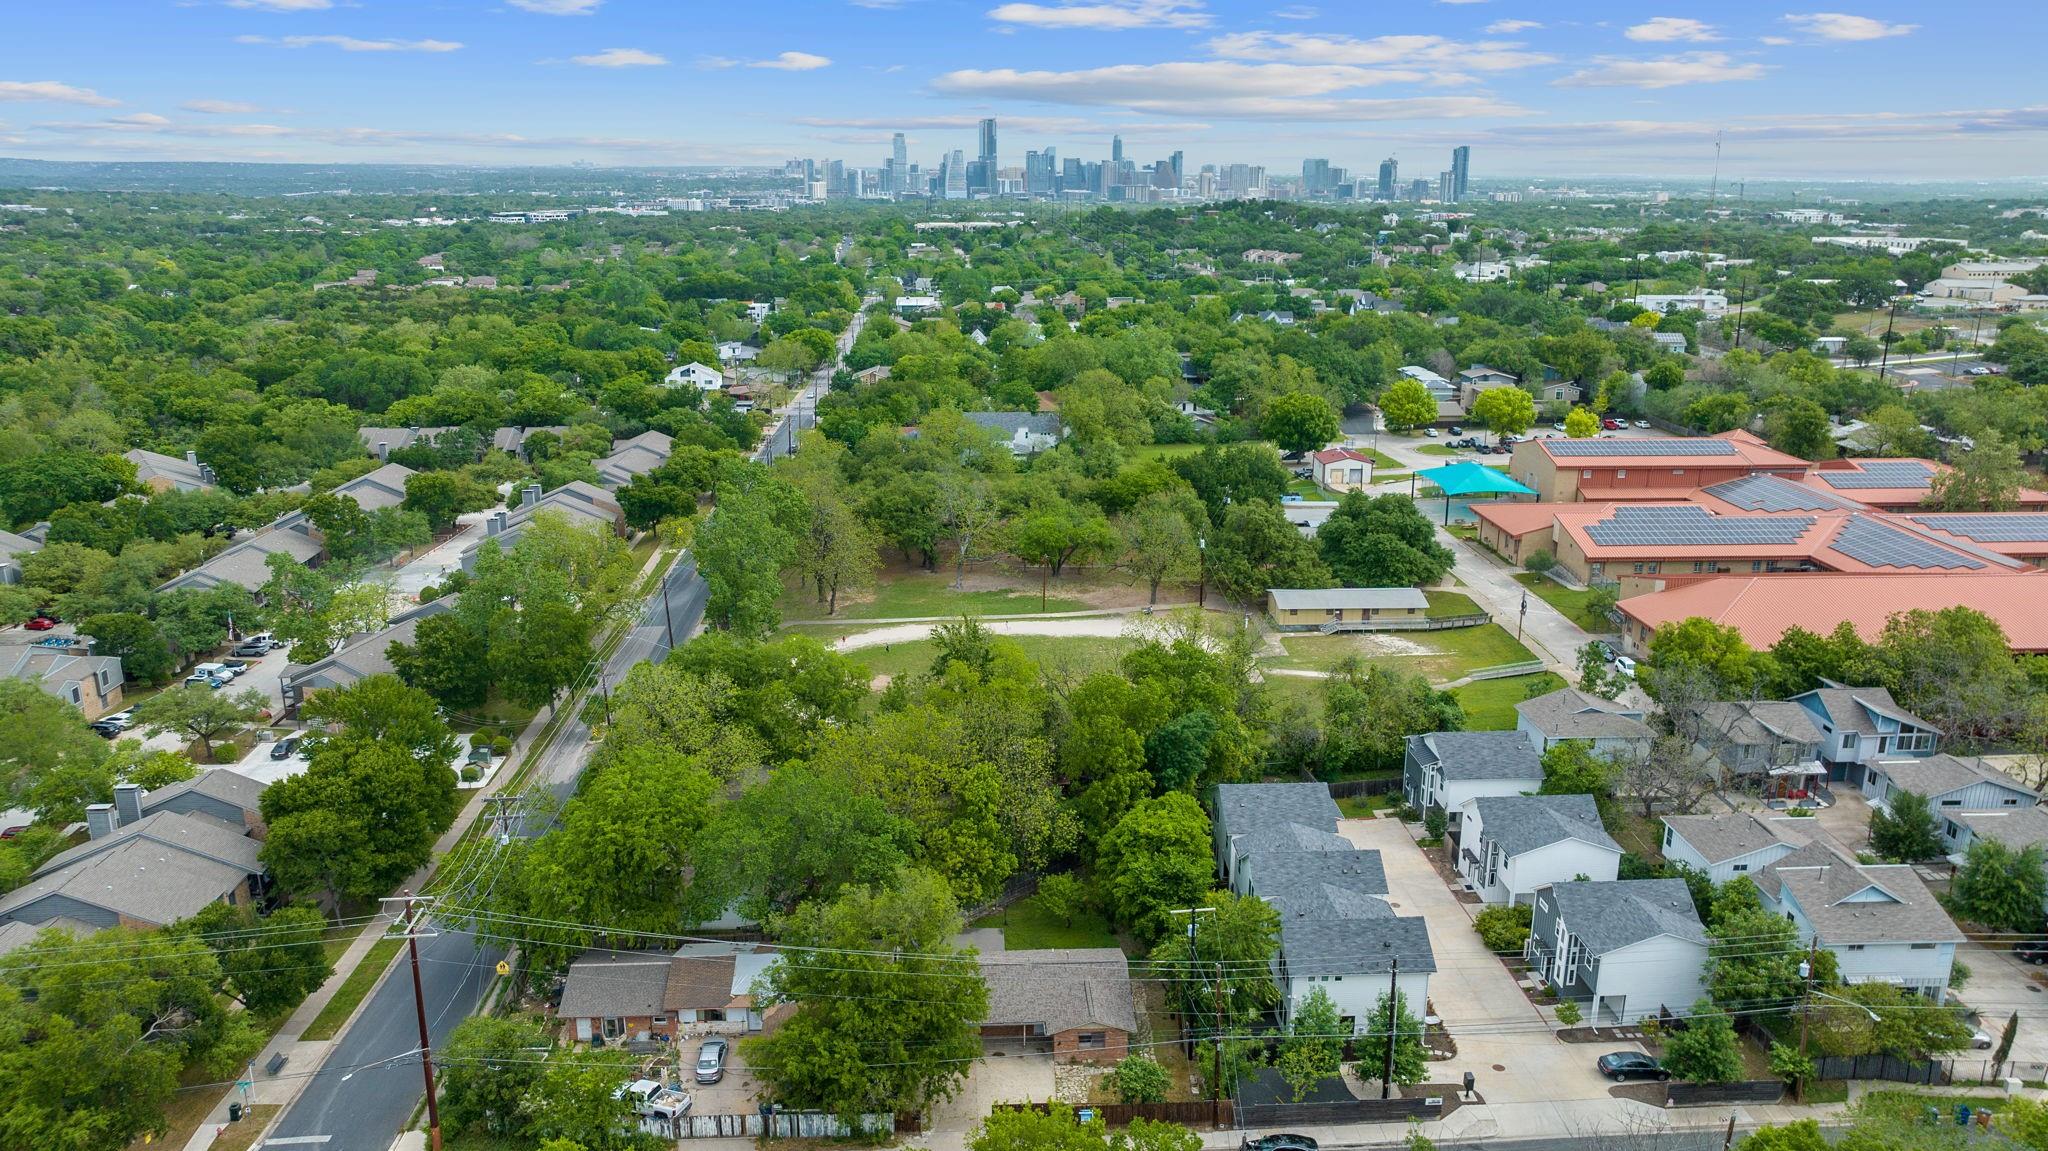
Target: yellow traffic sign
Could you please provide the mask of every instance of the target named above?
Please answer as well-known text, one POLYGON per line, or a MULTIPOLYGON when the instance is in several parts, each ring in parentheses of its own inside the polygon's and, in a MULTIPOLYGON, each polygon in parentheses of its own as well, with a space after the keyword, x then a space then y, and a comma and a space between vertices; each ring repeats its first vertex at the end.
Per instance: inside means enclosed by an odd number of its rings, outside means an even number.
POLYGON ((504 960, 500 960, 496 965, 496 973, 500 976, 509 976, 511 969, 509 962, 504 960))

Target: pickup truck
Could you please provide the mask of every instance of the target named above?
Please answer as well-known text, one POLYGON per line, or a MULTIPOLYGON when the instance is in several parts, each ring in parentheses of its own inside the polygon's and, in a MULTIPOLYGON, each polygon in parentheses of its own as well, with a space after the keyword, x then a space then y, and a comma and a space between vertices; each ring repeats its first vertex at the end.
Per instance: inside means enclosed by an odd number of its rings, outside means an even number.
POLYGON ((226 665, 218 662, 209 662, 196 665, 183 682, 188 685, 207 684, 215 680, 233 679, 235 672, 226 665))

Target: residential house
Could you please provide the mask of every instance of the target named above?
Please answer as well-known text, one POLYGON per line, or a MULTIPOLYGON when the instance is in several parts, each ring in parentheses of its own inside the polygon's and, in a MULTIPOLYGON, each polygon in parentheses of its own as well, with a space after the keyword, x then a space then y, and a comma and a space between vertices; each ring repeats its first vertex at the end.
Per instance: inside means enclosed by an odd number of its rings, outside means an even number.
POLYGON ((162 807, 146 812, 141 789, 133 784, 116 787, 116 803, 90 805, 87 810, 88 840, 43 862, 23 885, 0 897, 0 923, 76 923, 94 929, 118 926, 144 928, 161 927, 189 917, 216 902, 247 906, 260 896, 264 883, 259 842, 237 824, 226 823, 205 814, 162 807))
POLYGON ((0 529, 0 584, 19 584, 22 579, 21 560, 26 556, 41 550, 44 545, 40 540, 0 529))
POLYGON ((1562 997, 1579 1002, 1583 1019, 1596 1026, 1633 1023, 1667 1010, 1683 1013, 1705 995, 1704 972, 1708 956, 1708 941, 1685 881, 1676 878, 1560 883, 1535 893, 1531 932, 1524 949, 1532 973, 1562 997))
POLYGON ((1378 852, 1359 848, 1335 831, 1340 814, 1325 785, 1313 783, 1221 785, 1217 788, 1214 832, 1220 872, 1234 893, 1265 899, 1281 913, 1281 944, 1272 972, 1282 994, 1281 1015, 1287 1020, 1313 990, 1320 988, 1333 1000, 1348 1028, 1361 1031, 1391 975, 1417 1014, 1423 1010, 1435 964, 1424 919, 1398 915, 1388 901, 1384 867, 1378 852))
POLYGON ((530 484, 521 490, 519 506, 490 513, 485 519, 482 536, 472 539, 459 560, 464 570, 473 572, 478 555, 486 541, 496 540, 500 549, 509 551, 538 518, 551 514, 566 519, 571 525, 624 535, 626 531, 622 507, 612 492, 584 481, 572 481, 542 494, 538 484, 530 484))
POLYGON ((1482 365, 1475 365, 1460 372, 1456 380, 1458 401, 1466 410, 1470 411, 1480 395, 1488 391, 1519 386, 1518 378, 1508 373, 1482 365))
POLYGON ((1027 1046, 1049 1043, 1055 1062, 1115 1063, 1129 1053, 1131 1040, 1138 1028, 1127 958, 1119 947, 998 951, 977 957, 988 996, 988 1014, 979 1028, 985 1041, 1020 1041, 1027 1046))
POLYGON ((1654 737, 1641 709, 1568 687, 1516 703, 1516 730, 1525 734, 1539 753, 1569 739, 1588 743, 1595 754, 1605 757, 1646 754, 1654 737))
POLYGON ((1829 770, 1829 779, 1862 787, 1867 775, 1867 765, 1879 760, 1934 755, 1942 735, 1932 724, 1904 710, 1884 687, 1852 687, 1823 679, 1822 686, 1791 698, 1811 714, 1822 735, 1819 757, 1829 770))
POLYGON ((968 422, 992 432, 1014 456, 1031 456, 1056 446, 1065 435, 1060 417, 1054 413, 994 412, 968 412, 963 415, 968 422))
POLYGON ((1686 337, 1683 333, 1654 331, 1649 336, 1660 351, 1675 354, 1685 354, 1688 346, 1686 337))
MULTIPOLYGON (((2033 847, 2048 848, 2048 810, 2039 807, 1981 812, 1955 812, 1942 817, 1940 830, 1945 844, 1949 848, 1948 861, 1958 867, 1966 863, 1971 847, 1979 841, 1997 842, 2016 854, 2033 847)), ((2044 911, 2048 911, 2048 895, 2044 895, 2044 911)))
POLYGON ((1766 910, 1785 917, 1797 927, 1801 944, 1815 944, 1834 953, 1841 978, 1847 983, 1886 982, 1941 1002, 1945 1001, 1957 946, 1964 937, 1910 865, 1862 865, 1830 845, 1817 840, 1765 867, 1754 879, 1766 910))
POLYGON ((167 581, 156 589, 160 593, 186 588, 204 590, 229 584, 240 586, 253 592, 261 590, 270 580, 269 556, 280 553, 302 564, 314 564, 324 552, 310 521, 298 513, 291 513, 270 526, 236 541, 203 563, 167 581))
POLYGON ((611 490, 624 486, 637 477, 653 471, 667 461, 673 450, 673 439, 664 433, 650 430, 632 438, 614 441, 612 454, 592 462, 603 486, 611 490))
MULTIPOLYGON (((239 827, 254 839, 264 839, 267 829, 262 815, 260 801, 267 784, 227 768, 203 769, 191 779, 140 794, 132 810, 121 811, 123 820, 129 822, 163 812, 172 812, 206 816, 233 827, 239 827)), ((125 804, 122 786, 115 788, 115 807, 120 811, 125 804)))
POLYGON ((1419 622, 1427 619, 1428 605, 1427 595, 1417 588, 1340 588, 1332 589, 1270 589, 1267 594, 1267 613, 1277 631, 1311 631, 1369 630, 1399 622, 1419 622))
POLYGON ((722 364, 748 363, 758 359, 759 349, 740 341, 727 341, 717 345, 717 355, 722 364))
POLYGON ((1537 792, 1545 778, 1540 756, 1524 733, 1512 731, 1482 731, 1474 732, 1443 732, 1407 736, 1403 768, 1403 793, 1407 803, 1422 812, 1435 808, 1450 812, 1458 811, 1466 801, 1484 796, 1509 796, 1537 792))
POLYGON ((350 498, 366 513, 397 507, 402 504, 406 493, 406 483, 415 472, 401 465, 387 463, 370 472, 350 480, 332 489, 332 494, 350 498))
POLYGON ((2001 771, 1987 765, 1981 758, 1965 759, 1942 752, 1928 757, 1878 761, 1869 765, 1862 791, 1874 807, 1889 811, 1891 797, 1906 790, 1924 797, 1938 819, 1952 812, 2014 810, 2035 807, 2040 796, 2001 771))
POLYGON ((889 365, 874 365, 853 374, 856 380, 861 386, 873 386, 891 377, 893 368, 889 365))
POLYGON ((418 625, 425 619, 453 610, 460 596, 450 595, 413 607, 392 618, 387 626, 375 632, 352 635, 328 656, 306 665, 288 664, 280 674, 279 687, 283 712, 294 715, 306 700, 317 692, 349 687, 373 675, 394 673, 389 649, 395 644, 414 644, 418 625))
POLYGON ((189 491, 210 490, 217 481, 213 469, 199 461, 195 451, 187 451, 182 459, 144 449, 137 448, 124 453, 123 458, 136 465, 136 481, 157 493, 168 490, 189 491))
POLYGON ((701 392, 719 391, 724 385, 724 378, 720 369, 697 362, 691 362, 674 367, 664 378, 664 383, 671 388, 690 386, 701 392))
POLYGON ((1583 394, 1581 387, 1572 381, 1546 379, 1533 391, 1539 405, 1557 404, 1574 405, 1579 403, 1583 394))
POLYGON ((358 437, 367 451, 379 461, 388 462, 390 453, 415 446, 430 446, 442 436, 455 429, 449 426, 382 427, 366 426, 358 429, 358 437))
POLYGON ((528 440, 537 434, 546 433, 558 438, 568 430, 567 425, 525 427, 503 427, 494 432, 491 445, 493 449, 526 458, 528 440))
POLYGON ((1815 817, 1770 816, 1744 811, 1709 815, 1672 815, 1661 817, 1665 827, 1660 850, 1668 861, 1684 864, 1703 872, 1718 885, 1738 875, 1752 874, 1792 853, 1820 834, 1815 817))
POLYGON ((1453 863, 1466 884, 1486 903, 1518 904, 1531 901, 1537 889, 1582 877, 1594 880, 1614 880, 1623 850, 1604 830, 1595 799, 1589 795, 1480 796, 1458 809, 1459 830, 1453 850, 1453 863))
POLYGON ((1323 488, 1336 491, 1351 491, 1363 489, 1372 483, 1373 460, 1370 454, 1346 447, 1326 448, 1311 454, 1314 479, 1323 488))
POLYGON ((771 1029, 781 1016, 777 1009, 755 1010, 752 988, 780 959, 774 951, 749 943, 703 942, 687 944, 675 950, 627 950, 595 949, 582 953, 568 968, 557 1013, 573 1041, 641 1042, 711 1034, 743 1035, 771 1029))
POLYGON ((1766 794, 1780 798, 1802 800, 1828 774, 1818 757, 1824 738, 1808 709, 1792 701, 1735 701, 1707 703, 1698 709, 1699 750, 1714 757, 1734 782, 1763 788, 1766 794))
POLYGON ((76 638, 64 644, 22 643, 0 645, 0 677, 34 682, 47 693, 78 709, 89 722, 121 709, 125 679, 123 665, 118 657, 91 654, 90 642, 76 638))
POLYGON ((1433 399, 1441 402, 1456 402, 1458 389, 1447 379, 1431 369, 1413 365, 1398 368, 1400 376, 1422 383, 1433 399))

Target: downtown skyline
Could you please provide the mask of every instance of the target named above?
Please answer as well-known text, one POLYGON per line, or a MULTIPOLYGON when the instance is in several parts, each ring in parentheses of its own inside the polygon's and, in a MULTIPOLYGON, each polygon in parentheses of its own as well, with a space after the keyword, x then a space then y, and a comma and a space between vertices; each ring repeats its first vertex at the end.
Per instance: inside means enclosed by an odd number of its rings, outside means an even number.
POLYGON ((1197 0, 995 3, 958 0, 771 0, 739 10, 687 11, 637 0, 534 0, 406 6, 383 0, 227 0, 223 3, 124 0, 82 20, 77 9, 23 8, 12 14, 13 60, 0 61, 0 154, 42 159, 650 165, 776 165, 792 156, 840 157, 865 167, 903 132, 912 162, 933 168, 956 151, 979 163, 981 120, 1002 123, 1001 166, 1021 166, 1026 149, 1095 157, 1117 136, 1140 164, 1184 151, 1188 168, 1249 162, 1283 174, 1318 156, 1364 179, 1387 156, 1434 178, 1452 147, 1475 146, 1490 176, 1697 176, 1709 170, 1717 134, 1728 178, 2004 179, 2043 176, 2048 103, 2027 57, 2048 27, 2048 13, 2014 2, 1997 16, 2007 33, 1988 36, 1986 20, 1934 22, 1924 8, 1876 0, 1837 13, 1739 1, 1684 15, 1619 3, 1534 4, 1528 0, 1443 0, 1394 12, 1197 0), (1963 69, 1995 81, 1963 90, 1899 79, 1963 69))

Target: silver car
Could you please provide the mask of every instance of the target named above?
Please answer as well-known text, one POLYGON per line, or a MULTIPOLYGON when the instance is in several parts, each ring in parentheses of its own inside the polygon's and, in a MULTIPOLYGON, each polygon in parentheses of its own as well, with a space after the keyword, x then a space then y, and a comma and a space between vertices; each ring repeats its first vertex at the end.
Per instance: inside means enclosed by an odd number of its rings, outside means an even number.
POLYGON ((729 1047, 728 1041, 718 1037, 712 1037, 705 1040, 699 1049, 695 1072, 695 1081, 700 1084, 713 1084, 721 1081, 725 1070, 725 1062, 729 1047))

